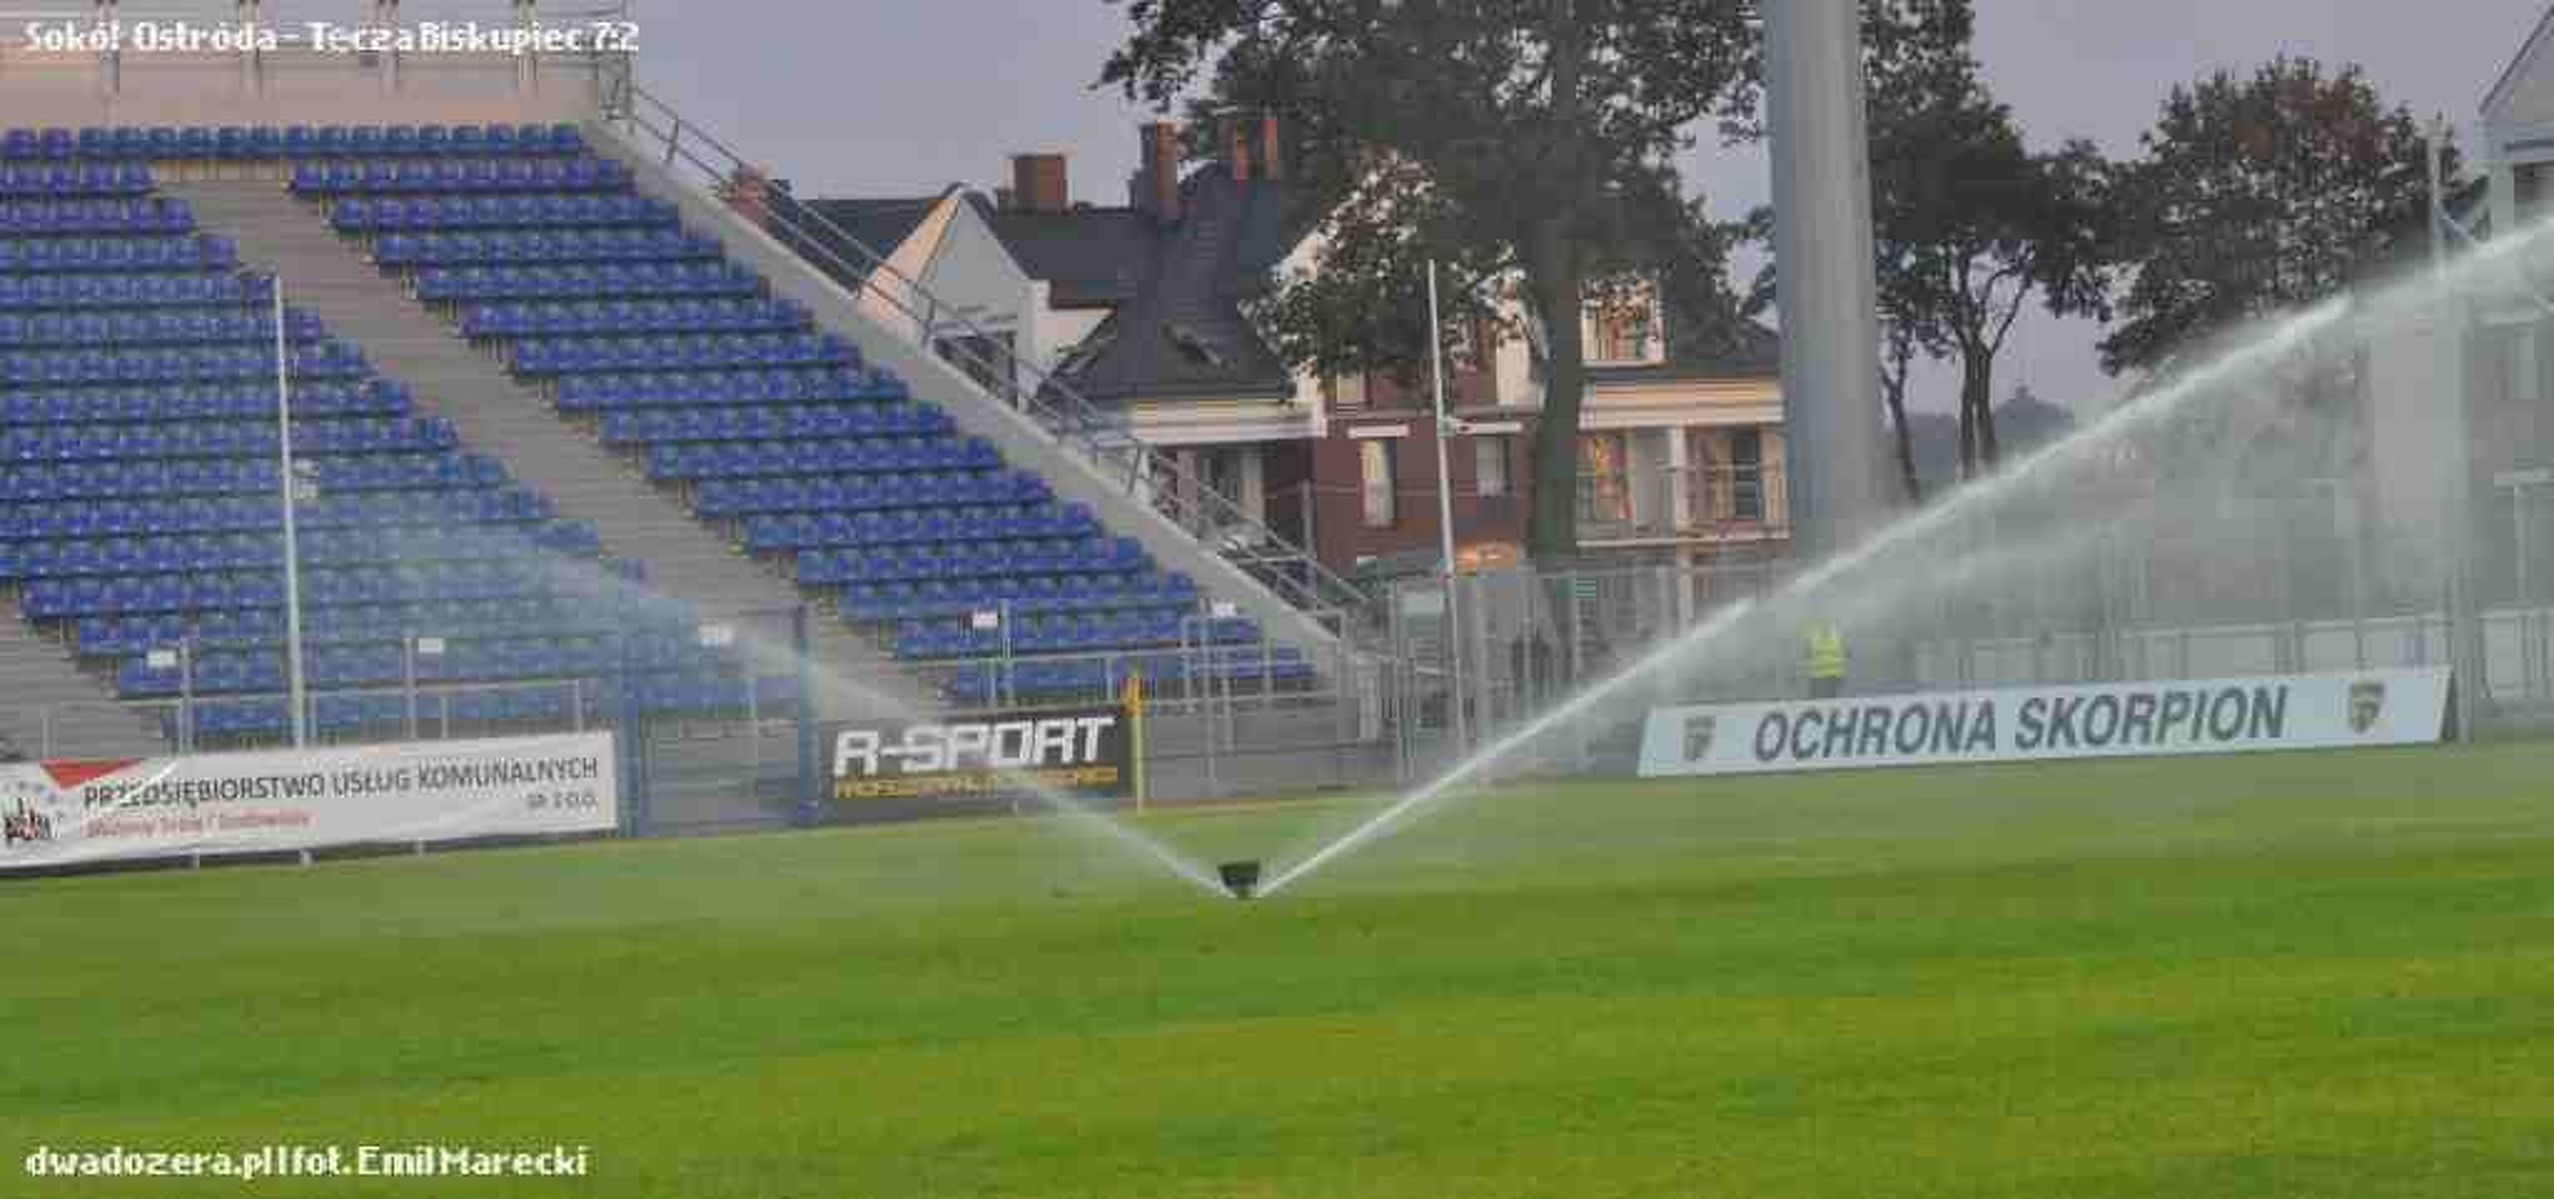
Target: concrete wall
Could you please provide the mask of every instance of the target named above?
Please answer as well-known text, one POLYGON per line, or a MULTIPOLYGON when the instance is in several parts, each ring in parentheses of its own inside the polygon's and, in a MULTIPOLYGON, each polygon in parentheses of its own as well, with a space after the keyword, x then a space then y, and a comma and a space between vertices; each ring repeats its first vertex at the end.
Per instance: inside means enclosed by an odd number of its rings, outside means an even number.
POLYGON ((917 395, 943 405, 964 432, 987 439, 1008 461, 1047 478, 1060 498, 1088 505, 1114 533, 1136 537, 1165 568, 1189 573, 1209 595, 1231 601, 1281 641, 1324 655, 1338 639, 1327 629, 1220 556, 1209 552, 1177 525, 1127 493, 1124 481, 1107 479, 1075 453, 1065 450, 1035 421, 984 392, 955 367, 860 315, 847 292, 760 228, 742 221, 721 202, 680 180, 596 112, 584 118, 587 136, 596 149, 631 165, 641 190, 679 204, 688 228, 717 238, 732 259, 764 275, 776 294, 810 308, 820 327, 857 345, 868 360, 903 377, 917 395))
POLYGON ((450 55, 410 59, 394 83, 389 71, 353 56, 289 50, 268 56, 256 73, 240 55, 127 53, 114 73, 95 55, 34 55, 21 50, 20 29, 10 23, 0 32, 0 122, 12 127, 489 123, 575 120, 594 109, 592 72, 577 64, 553 62, 524 73, 515 59, 450 55))

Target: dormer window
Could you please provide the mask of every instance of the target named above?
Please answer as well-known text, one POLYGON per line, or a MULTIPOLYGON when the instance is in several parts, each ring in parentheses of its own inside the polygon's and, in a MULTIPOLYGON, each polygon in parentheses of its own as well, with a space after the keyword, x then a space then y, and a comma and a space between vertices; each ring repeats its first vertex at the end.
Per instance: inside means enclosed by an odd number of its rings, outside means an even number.
POLYGON ((1639 362, 1650 357, 1651 317, 1645 306, 1621 304, 1603 304, 1597 306, 1595 314, 1595 341, 1591 358, 1596 361, 1617 362, 1639 362))

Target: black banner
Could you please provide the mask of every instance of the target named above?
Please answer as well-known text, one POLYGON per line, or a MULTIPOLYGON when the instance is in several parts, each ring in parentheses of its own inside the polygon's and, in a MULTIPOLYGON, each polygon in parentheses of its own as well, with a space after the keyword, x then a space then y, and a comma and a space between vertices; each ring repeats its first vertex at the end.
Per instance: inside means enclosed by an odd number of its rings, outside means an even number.
POLYGON ((1134 717, 1130 708, 1112 705, 1029 711, 878 726, 849 726, 833 731, 831 757, 835 799, 840 802, 903 800, 1025 800, 1040 790, 1090 798, 1130 797, 1134 778, 1134 717))

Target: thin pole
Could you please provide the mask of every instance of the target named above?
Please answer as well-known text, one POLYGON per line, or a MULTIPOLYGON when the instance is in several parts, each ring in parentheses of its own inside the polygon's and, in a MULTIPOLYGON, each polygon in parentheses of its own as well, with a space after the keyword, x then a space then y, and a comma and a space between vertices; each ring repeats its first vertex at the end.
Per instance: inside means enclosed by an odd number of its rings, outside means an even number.
POLYGON ((289 358, 283 285, 279 275, 274 280, 273 308, 276 352, 276 387, 281 481, 287 629, 287 670, 293 744, 298 748, 308 745, 308 726, 296 518, 297 492, 290 406, 289 358))
POLYGON ((2447 495, 2450 548, 2448 599, 2448 660, 2456 677, 2453 691, 2459 739, 2474 739, 2477 694, 2484 685, 2473 589, 2472 489, 2474 485, 2470 414, 2470 352, 2462 308, 2451 292, 2447 276, 2448 218, 2445 193, 2444 158, 2449 134, 2444 121, 2433 121, 2428 130, 2426 159, 2432 264, 2439 308, 2441 345, 2453 366, 2443 374, 2453 393, 2447 406, 2450 423, 2450 487, 2447 495))
POLYGON ((1437 264, 1431 259, 1427 277, 1432 386, 1436 424, 1435 449, 1440 517, 1441 579, 1445 588, 1445 613, 1452 723, 1458 749, 1468 752, 1471 740, 1464 682, 1462 625, 1457 596, 1456 553, 1449 462, 1448 440, 1456 427, 1447 412, 1444 382, 1442 327, 1439 312, 1437 264))
POLYGON ((2534 601, 2530 565, 2530 550, 2528 508, 2528 487, 2524 482, 2512 486, 2514 513, 2514 533, 2516 540, 2514 559, 2518 604, 2524 610, 2534 601))

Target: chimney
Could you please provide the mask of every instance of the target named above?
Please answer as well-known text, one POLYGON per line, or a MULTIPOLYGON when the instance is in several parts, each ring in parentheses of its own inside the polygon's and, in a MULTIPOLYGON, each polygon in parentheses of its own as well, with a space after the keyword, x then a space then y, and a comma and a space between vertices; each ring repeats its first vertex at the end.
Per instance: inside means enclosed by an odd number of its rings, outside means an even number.
POLYGON ((1258 166, 1260 177, 1274 183, 1284 179, 1284 154, 1282 146, 1282 126, 1275 112, 1262 112, 1259 123, 1258 166))
POLYGON ((1023 210, 1040 213, 1056 213, 1066 211, 1070 206, 1066 156, 1061 154, 1044 153, 1015 155, 1012 160, 1014 202, 1023 210))
POLYGON ((1225 161, 1235 183, 1246 184, 1252 179, 1251 140, 1248 122, 1237 116, 1228 118, 1224 122, 1226 151, 1225 161))
POLYGON ((1156 122, 1141 127, 1140 168, 1130 182, 1130 199, 1133 207, 1150 214, 1163 223, 1174 223, 1180 219, 1181 202, 1179 190, 1181 159, 1180 137, 1177 125, 1156 122))

